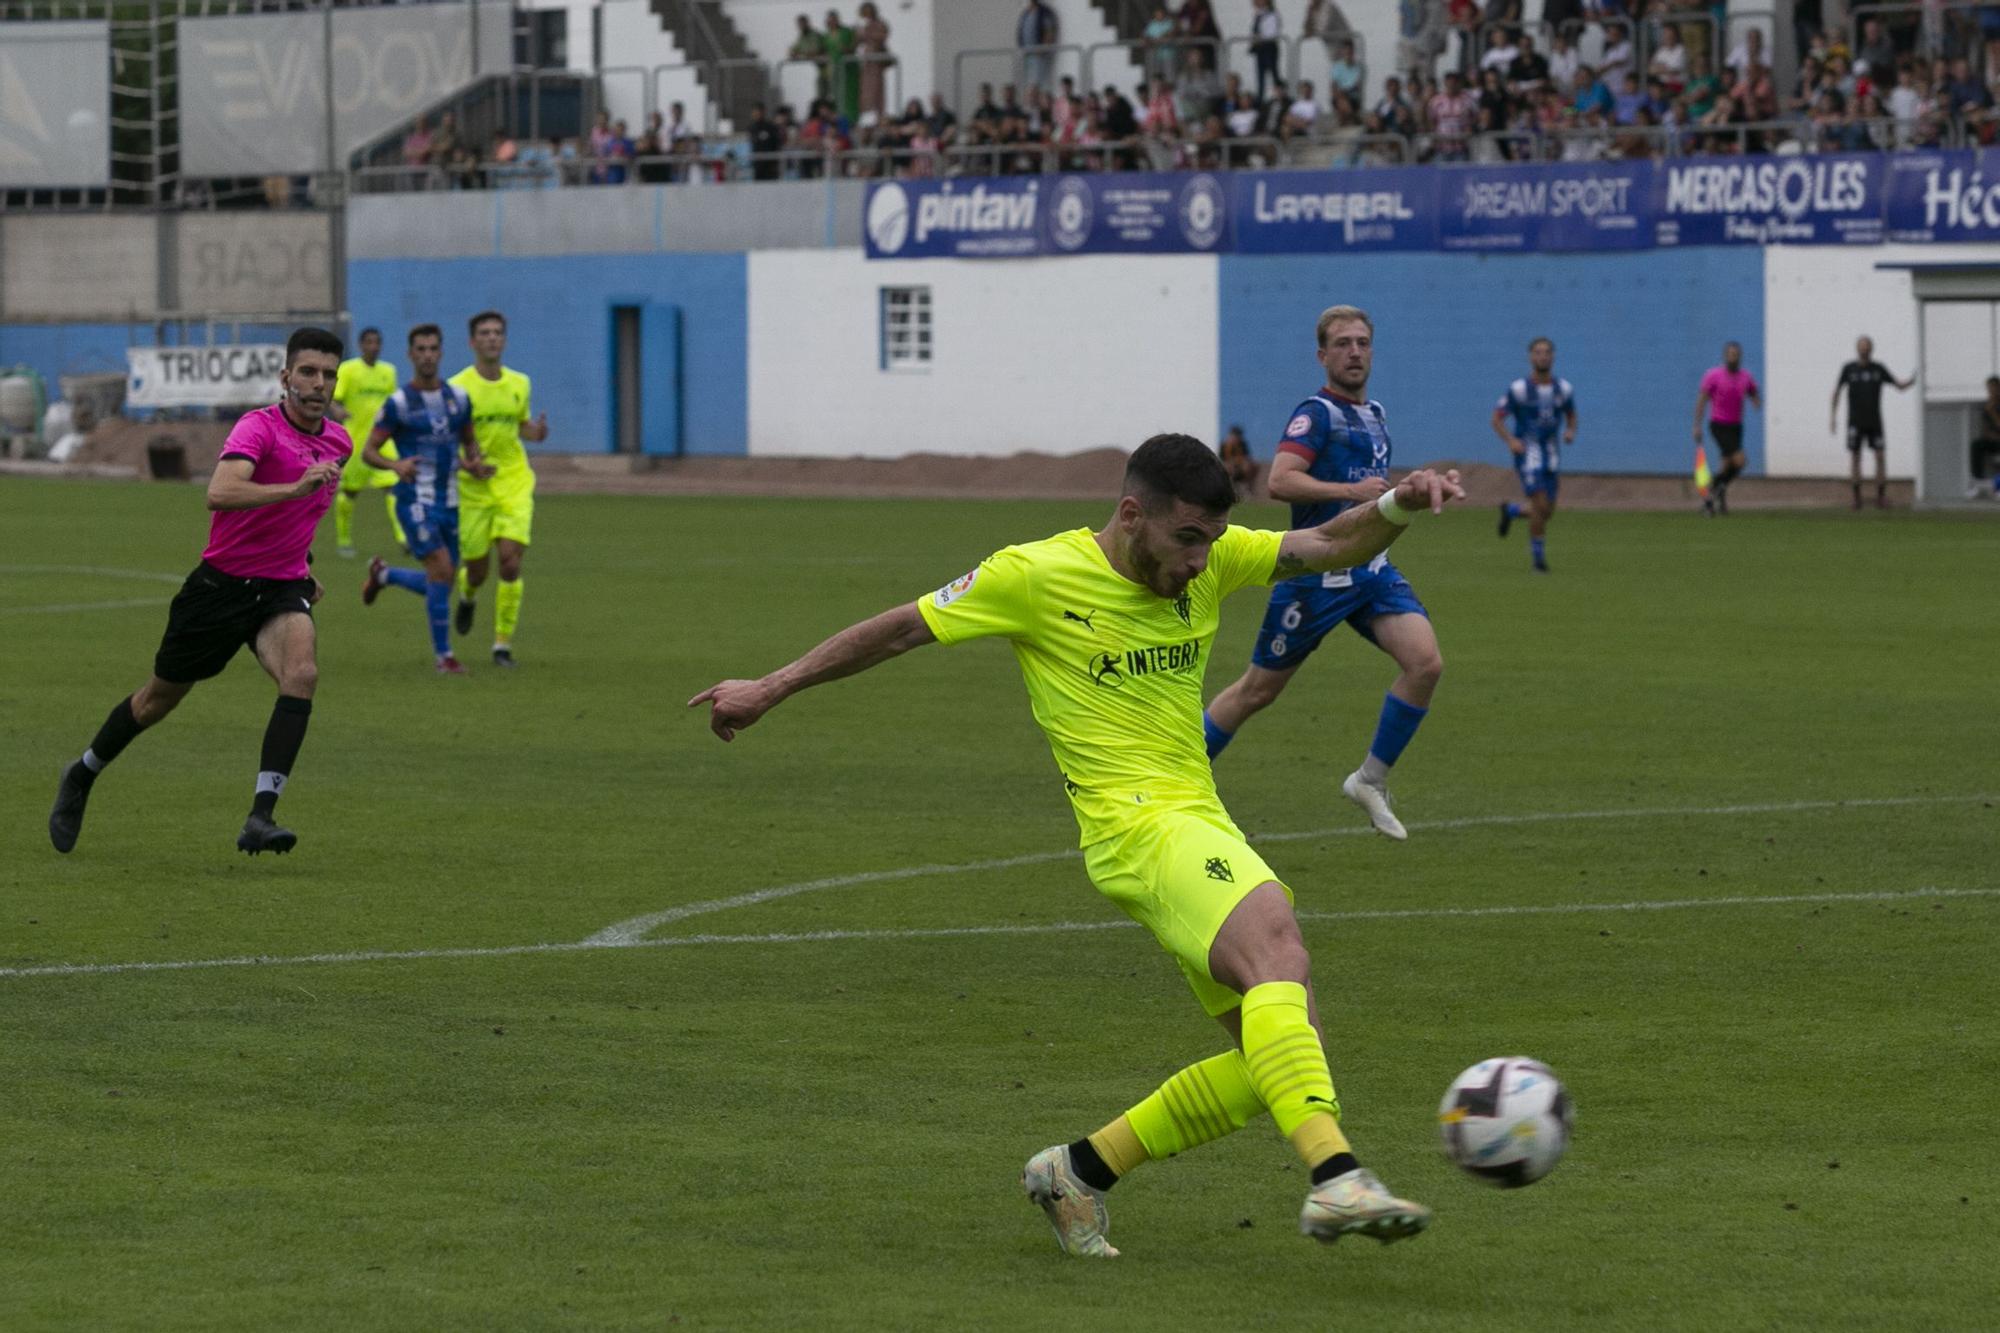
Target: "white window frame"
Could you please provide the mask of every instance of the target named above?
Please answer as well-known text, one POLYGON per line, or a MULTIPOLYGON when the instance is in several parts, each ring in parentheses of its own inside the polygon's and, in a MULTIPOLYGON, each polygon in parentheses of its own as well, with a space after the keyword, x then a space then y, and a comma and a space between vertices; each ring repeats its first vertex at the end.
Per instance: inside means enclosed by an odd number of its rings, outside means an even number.
POLYGON ((879 366, 885 373, 928 373, 933 362, 934 344, 932 289, 928 284, 884 286, 879 289, 879 366))

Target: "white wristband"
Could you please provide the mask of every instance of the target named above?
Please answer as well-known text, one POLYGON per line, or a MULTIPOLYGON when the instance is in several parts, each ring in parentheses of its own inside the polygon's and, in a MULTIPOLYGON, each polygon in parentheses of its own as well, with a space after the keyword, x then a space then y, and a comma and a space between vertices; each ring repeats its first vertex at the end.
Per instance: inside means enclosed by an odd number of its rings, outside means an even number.
POLYGON ((1408 526, 1412 521, 1416 512, 1402 507, 1396 500, 1394 489, 1383 493, 1375 503, 1380 514, 1389 522, 1399 527, 1408 526))

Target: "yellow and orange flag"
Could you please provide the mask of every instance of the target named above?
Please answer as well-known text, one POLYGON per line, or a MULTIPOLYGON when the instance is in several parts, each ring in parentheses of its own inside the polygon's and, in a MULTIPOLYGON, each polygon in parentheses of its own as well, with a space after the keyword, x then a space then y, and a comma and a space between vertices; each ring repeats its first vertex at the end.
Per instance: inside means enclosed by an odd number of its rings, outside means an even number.
POLYGON ((1706 457, 1704 446, 1698 441, 1695 446, 1695 453, 1693 469, 1693 479, 1699 494, 1705 498, 1709 495, 1712 476, 1706 457))

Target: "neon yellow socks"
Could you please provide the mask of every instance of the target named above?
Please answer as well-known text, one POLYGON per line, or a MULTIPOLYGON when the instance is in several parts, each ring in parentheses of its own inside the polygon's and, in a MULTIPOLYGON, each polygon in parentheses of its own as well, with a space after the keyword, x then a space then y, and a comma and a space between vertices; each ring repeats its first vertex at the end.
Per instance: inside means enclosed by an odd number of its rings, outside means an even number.
POLYGON ((1241 1010, 1243 1056, 1251 1086, 1309 1167, 1316 1167, 1336 1155, 1352 1151, 1338 1125, 1339 1109, 1326 1057, 1318 1034, 1309 1021, 1306 988, 1299 983, 1271 982, 1249 988, 1241 1010))
POLYGON ((394 493, 392 491, 385 495, 385 508, 393 536, 398 545, 408 548, 408 540, 397 514, 394 493))
POLYGON ((525 580, 517 578, 511 581, 503 579, 499 581, 495 599, 495 636, 496 646, 505 646, 509 644, 518 624, 525 580))
POLYGON ((353 545, 352 532, 352 524, 354 509, 354 498, 349 492, 342 490, 337 493, 334 504, 335 525, 337 546, 350 549, 353 545))

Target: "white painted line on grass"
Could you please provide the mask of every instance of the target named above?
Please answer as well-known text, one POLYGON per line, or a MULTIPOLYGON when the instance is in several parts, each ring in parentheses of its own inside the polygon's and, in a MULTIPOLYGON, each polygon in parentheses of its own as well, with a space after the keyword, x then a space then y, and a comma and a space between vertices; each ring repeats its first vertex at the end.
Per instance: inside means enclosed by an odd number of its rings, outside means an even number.
MULTIPOLYGON (((659 927, 695 917, 813 892, 937 875, 964 874, 1081 858, 1077 849, 955 864, 908 867, 815 879, 661 910, 619 922, 589 937, 584 944, 613 947, 639 942, 659 927)), ((1960 796, 1872 798, 1744 804, 1704 807, 1655 807, 1482 816, 1407 824, 1412 832, 1628 818, 1700 817, 1981 802, 2000 798, 1985 794, 1960 796)), ((1275 843, 1374 834, 1365 822, 1329 829, 1252 835, 1252 843, 1275 843)))
MULTIPOLYGON (((901 942, 936 939, 1047 935, 1139 928, 1128 919, 928 928, 843 929, 752 934, 700 934, 606 944, 584 941, 477 948, 352 951, 293 956, 247 956, 214 959, 88 964, 61 964, 0 968, 0 980, 242 968, 509 957, 522 955, 701 946, 852 942, 901 942)), ((1912 890, 1755 896, 1597 903, 1365 910, 1300 913, 1307 922, 1464 918, 1675 911, 1699 908, 1908 901, 2000 897, 2000 888, 1925 888, 1912 890)))
POLYGON ((123 578, 179 585, 184 582, 185 576, 157 571, 73 565, 0 565, 0 575, 78 575, 123 578))
POLYGON ((143 598, 55 604, 44 604, 8 607, 0 607, 0 615, 49 614, 159 606, 169 604, 173 599, 165 597, 143 598))

